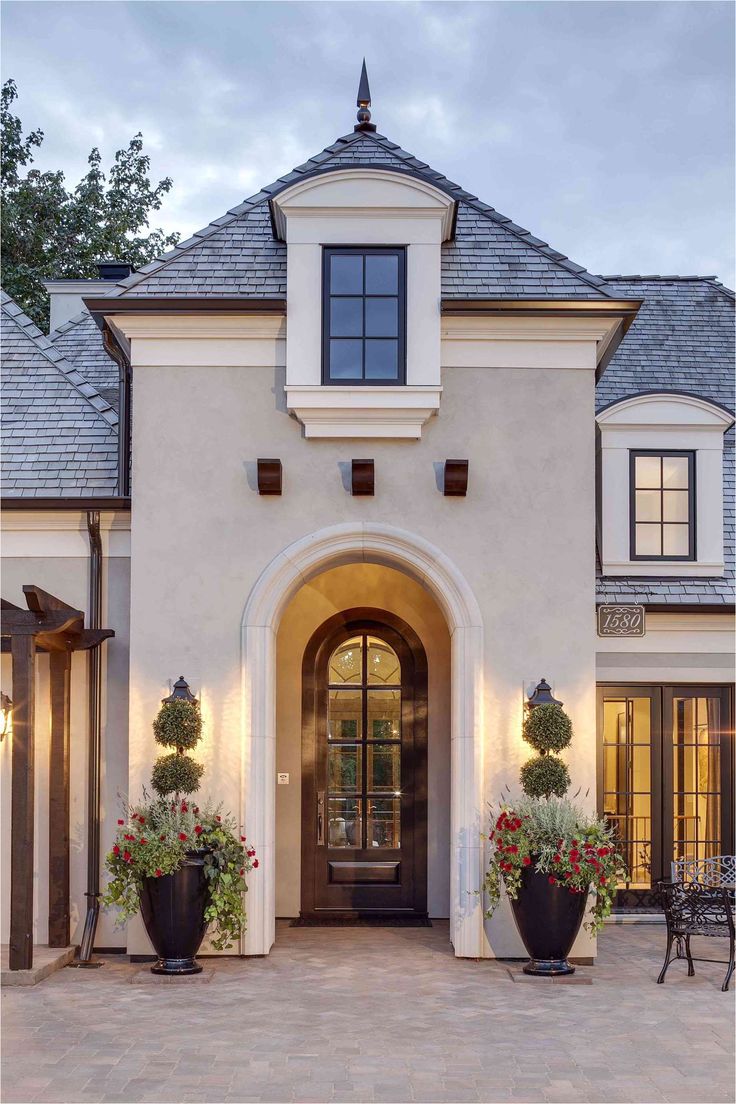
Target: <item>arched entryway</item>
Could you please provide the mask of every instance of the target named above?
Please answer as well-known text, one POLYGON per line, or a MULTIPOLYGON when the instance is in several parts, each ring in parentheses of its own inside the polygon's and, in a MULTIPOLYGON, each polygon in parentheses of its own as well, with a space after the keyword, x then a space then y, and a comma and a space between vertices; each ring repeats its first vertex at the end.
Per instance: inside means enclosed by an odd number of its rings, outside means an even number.
POLYGON ((481 902, 475 894, 482 882, 481 813, 482 807, 483 672, 483 627, 478 603, 461 572, 444 553, 423 538, 391 526, 363 522, 332 526, 308 535, 288 546, 268 564, 251 592, 244 614, 242 633, 242 670, 243 716, 242 743, 244 784, 242 810, 248 833, 263 860, 258 878, 251 879, 248 901, 249 926, 241 944, 242 954, 268 954, 275 936, 276 634, 284 609, 299 588, 329 567, 359 562, 380 564, 400 570, 428 589, 442 610, 451 638, 451 889, 450 930, 456 956, 481 957, 486 953, 481 902))
POLYGON ((384 609, 354 608, 331 617, 312 635, 303 657, 302 766, 301 916, 306 918, 393 915, 427 918, 427 657, 421 641, 409 624, 384 609))

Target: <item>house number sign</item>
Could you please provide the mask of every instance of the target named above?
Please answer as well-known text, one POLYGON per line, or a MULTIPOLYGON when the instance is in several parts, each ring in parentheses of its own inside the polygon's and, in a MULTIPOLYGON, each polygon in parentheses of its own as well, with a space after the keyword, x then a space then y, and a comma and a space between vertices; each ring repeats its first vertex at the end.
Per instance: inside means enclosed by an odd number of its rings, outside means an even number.
POLYGON ((617 605, 602 605, 598 607, 598 636, 603 637, 620 637, 624 636, 633 637, 643 637, 645 633, 645 608, 641 605, 617 605))

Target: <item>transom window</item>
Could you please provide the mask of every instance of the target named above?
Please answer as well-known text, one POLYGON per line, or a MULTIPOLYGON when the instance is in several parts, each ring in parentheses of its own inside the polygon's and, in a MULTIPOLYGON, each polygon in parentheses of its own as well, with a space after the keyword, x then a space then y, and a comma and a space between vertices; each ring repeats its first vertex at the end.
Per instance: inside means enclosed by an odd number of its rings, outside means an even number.
POLYGON ((690 451, 632 451, 630 474, 631 514, 631 560, 695 560, 695 550, 694 453, 690 451))
POLYGON ((329 247, 324 249, 323 292, 323 382, 337 384, 397 384, 405 381, 405 248, 383 248, 329 247))

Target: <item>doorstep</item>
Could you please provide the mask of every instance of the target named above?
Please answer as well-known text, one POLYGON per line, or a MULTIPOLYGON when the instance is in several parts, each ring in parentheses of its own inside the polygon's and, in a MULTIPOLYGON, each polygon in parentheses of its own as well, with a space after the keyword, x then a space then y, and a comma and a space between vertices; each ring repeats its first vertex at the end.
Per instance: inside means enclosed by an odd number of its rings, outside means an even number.
POLYGON ((31 969, 9 970, 9 948, 6 943, 1 949, 1 975, 0 979, 2 986, 31 986, 36 984, 67 965, 73 961, 76 951, 76 946, 69 946, 65 948, 52 948, 46 945, 33 945, 33 965, 31 969))

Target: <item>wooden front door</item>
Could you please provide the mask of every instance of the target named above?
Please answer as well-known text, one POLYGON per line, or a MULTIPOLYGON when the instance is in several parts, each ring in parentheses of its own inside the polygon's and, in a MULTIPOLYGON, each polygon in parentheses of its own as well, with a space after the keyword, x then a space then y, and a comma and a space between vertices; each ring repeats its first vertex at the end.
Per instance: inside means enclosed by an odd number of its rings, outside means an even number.
POLYGON ((303 678, 302 813, 302 917, 393 913, 426 916, 427 704, 427 673, 425 653, 416 634, 401 620, 379 611, 353 610, 329 620, 312 639, 305 655, 303 678))

